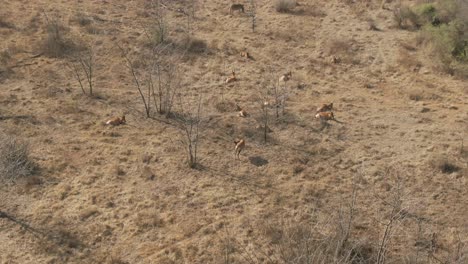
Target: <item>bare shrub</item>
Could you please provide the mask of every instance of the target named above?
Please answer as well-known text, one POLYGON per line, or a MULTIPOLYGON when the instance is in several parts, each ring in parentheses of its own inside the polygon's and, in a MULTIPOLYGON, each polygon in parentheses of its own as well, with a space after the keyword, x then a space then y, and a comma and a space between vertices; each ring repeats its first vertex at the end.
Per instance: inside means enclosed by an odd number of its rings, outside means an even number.
POLYGON ((2 17, 0 17, 0 28, 6 28, 13 29, 15 28, 14 24, 13 24, 10 22, 6 20, 2 17))
POLYGON ((276 0, 275 4, 275 8, 277 12, 283 13, 287 13, 293 11, 291 10, 297 6, 295 5, 297 5, 295 0, 276 0))
POLYGON ((8 77, 9 75, 13 73, 13 71, 9 65, 9 64, 11 57, 10 52, 7 50, 3 50, 5 51, 0 52, 0 80, 1 80, 8 77))
POLYGON ((393 13, 393 17, 396 24, 399 28, 404 29, 413 29, 419 27, 418 18, 418 16, 407 6, 402 6, 395 9, 394 9, 393 13))
POLYGON ((137 61, 130 58, 130 54, 121 47, 119 47, 125 60, 125 66, 129 69, 145 109, 146 116, 150 118, 152 111, 152 103, 159 114, 165 114, 167 118, 171 115, 176 95, 179 91, 181 87, 181 75, 179 71, 178 64, 179 60, 185 56, 185 52, 174 57, 164 56, 169 46, 164 44, 159 44, 153 48, 153 53, 141 60, 137 61))
POLYGON ((164 7, 162 1, 158 0, 151 0, 148 6, 153 12, 155 14, 154 18, 150 24, 146 27, 144 29, 145 34, 149 42, 149 46, 154 46, 158 45, 167 41, 167 37, 169 32, 168 29, 168 24, 167 18, 164 7))
POLYGON ((44 13, 46 20, 46 30, 47 34, 42 44, 41 48, 41 52, 45 55, 50 57, 57 58, 63 57, 70 54, 74 51, 78 49, 76 44, 70 39, 66 36, 67 28, 55 17, 51 19, 44 13))
POLYGON ((430 165, 435 169, 443 173, 449 174, 460 170, 460 167, 455 164, 452 162, 446 157, 440 156, 441 157, 437 157, 433 158, 430 162, 430 165))
POLYGON ((14 180, 21 177, 29 176, 33 175, 36 168, 35 163, 31 160, 29 152, 29 145, 25 142, 14 137, 2 134, 0 137, 0 177, 9 180, 14 180))
POLYGON ((421 68, 422 66, 421 62, 418 60, 406 50, 401 49, 399 52, 398 58, 397 60, 398 64, 402 66, 407 69, 409 69, 415 71, 421 68))
POLYGON ((82 12, 78 12, 75 17, 76 23, 77 21, 80 26, 86 26, 90 25, 93 21, 90 17, 83 13, 82 12))
POLYGON ((189 53, 202 53, 206 51, 208 46, 205 40, 200 39, 191 37, 185 37, 183 40, 183 45, 189 53))
POLYGON ((68 67, 73 71, 75 79, 77 80, 83 93, 83 94, 87 94, 84 85, 84 76, 86 79, 89 96, 93 96, 94 78, 95 60, 93 48, 89 46, 89 48, 81 52, 74 58, 75 61, 68 64, 68 67))
POLYGON ((353 39, 337 39, 339 38, 330 40, 326 44, 326 53, 330 56, 334 56, 340 61, 344 63, 353 64, 359 64, 360 62, 358 58, 358 49, 356 41, 353 39))
POLYGON ((186 151, 188 159, 188 164, 190 168, 196 168, 198 164, 198 154, 200 139, 202 132, 202 103, 201 96, 199 96, 195 103, 186 103, 182 101, 182 98, 179 98, 179 113, 176 118, 177 126, 179 130, 180 136, 179 141, 186 151))

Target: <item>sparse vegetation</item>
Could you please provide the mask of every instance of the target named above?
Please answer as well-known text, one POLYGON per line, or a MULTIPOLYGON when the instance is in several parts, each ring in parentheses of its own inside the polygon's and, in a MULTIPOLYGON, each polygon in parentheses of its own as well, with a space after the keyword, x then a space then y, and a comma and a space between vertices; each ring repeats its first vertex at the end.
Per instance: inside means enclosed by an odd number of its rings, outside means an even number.
POLYGON ((441 70, 450 74, 465 77, 467 76, 468 62, 467 52, 468 46, 468 18, 468 3, 463 1, 449 0, 442 0, 432 3, 422 3, 413 7, 403 6, 394 10, 394 18, 400 28, 406 28, 421 29, 419 41, 425 44, 436 59, 436 67, 441 70))
POLYGON ((277 12, 283 13, 287 13, 292 11, 296 6, 296 0, 275 0, 275 8, 277 12))
POLYGON ((29 145, 25 142, 13 136, 6 135, 4 134, 0 134, 0 179, 7 180, 15 180, 19 178, 33 175, 36 169, 36 165, 32 160, 30 156, 29 145))
POLYGON ((199 96, 195 103, 187 103, 183 102, 181 98, 179 98, 179 106, 180 110, 176 120, 180 135, 179 141, 185 150, 188 158, 187 160, 190 168, 196 168, 199 164, 199 160, 198 156, 200 143, 203 127, 202 104, 202 100, 200 96, 199 96))
POLYGON ((85 50, 79 53, 76 57, 71 60, 75 60, 68 64, 68 66, 73 72, 75 78, 78 82, 83 93, 84 94, 88 94, 93 97, 94 80, 95 76, 95 58, 93 49, 94 48, 90 47, 85 50), (85 79, 86 77, 88 92, 86 92, 84 83, 85 79))
POLYGON ((299 1, 285 13, 275 11, 276 1, 239 0, 227 1, 165 0, 139 0, 135 1, 64 1, 46 7, 42 1, 3 1, 0 19, 12 23, 16 28, 0 27, 0 71, 8 69, 15 74, 0 77, 0 132, 17 140, 14 149, 30 144, 20 159, 0 145, 0 157, 15 161, 0 162, 0 241, 0 263, 186 263, 311 264, 468 263, 466 222, 468 157, 466 138, 466 81, 433 71, 442 53, 454 75, 465 62, 461 31, 466 29, 461 9, 448 6, 450 1, 403 1, 415 17, 401 22, 406 31, 391 27, 392 9, 399 1, 377 0, 299 1), (43 52, 47 23, 44 12, 58 24, 60 40, 75 44, 58 56, 43 52), (20 164, 8 178, 2 167, 20 164))
POLYGON ((460 167, 455 164, 446 157, 441 156, 439 157, 435 157, 431 162, 431 166, 435 169, 443 173, 449 174, 460 170, 460 167))
POLYGON ((60 58, 71 54, 78 49, 77 44, 72 41, 66 34, 68 30, 60 21, 57 17, 49 18, 45 12, 44 16, 46 20, 46 36, 42 44, 41 50, 40 52, 47 56, 55 58, 60 58))

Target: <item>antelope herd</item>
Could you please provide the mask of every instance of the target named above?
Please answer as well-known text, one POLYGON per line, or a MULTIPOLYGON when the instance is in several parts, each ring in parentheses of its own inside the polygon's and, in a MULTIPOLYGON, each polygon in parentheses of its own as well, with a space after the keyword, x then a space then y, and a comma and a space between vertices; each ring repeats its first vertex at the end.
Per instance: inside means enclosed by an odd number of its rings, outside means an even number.
MULTIPOLYGON (((333 111, 333 102, 328 104, 323 104, 319 107, 316 110, 315 118, 320 120, 322 125, 328 123, 326 122, 332 120, 336 121, 333 111)), ((235 158, 240 159, 240 154, 245 147, 245 138, 234 140, 235 146, 235 158)), ((105 124, 115 126, 121 125, 126 123, 125 115, 120 117, 116 117, 106 121, 105 124)), ((244 5, 240 4, 232 4, 229 9, 231 15, 234 11, 245 12, 244 5)), ((279 77, 278 81, 281 83, 285 83, 292 79, 292 72, 290 71, 279 77)), ((244 118, 248 117, 247 112, 236 103, 235 106, 236 106, 237 116, 244 118)), ((232 71, 232 75, 225 79, 225 83, 228 84, 235 82, 237 79, 235 71, 232 71)), ((248 59, 253 59, 251 55, 246 51, 240 52, 240 57, 248 59)), ((275 105, 265 100, 262 105, 263 108, 269 107, 275 105)), ((339 63, 339 59, 333 55, 330 62, 335 63, 339 63)))

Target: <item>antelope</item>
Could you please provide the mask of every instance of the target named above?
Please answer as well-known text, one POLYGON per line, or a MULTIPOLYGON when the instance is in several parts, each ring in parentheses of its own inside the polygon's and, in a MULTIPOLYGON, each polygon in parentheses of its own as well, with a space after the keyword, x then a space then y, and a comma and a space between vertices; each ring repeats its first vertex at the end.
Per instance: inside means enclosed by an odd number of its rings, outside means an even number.
POLYGON ((123 124, 127 123, 126 122, 125 115, 121 116, 123 117, 116 117, 111 119, 106 122, 106 125, 110 125, 115 126, 123 124))
POLYGON ((240 152, 245 148, 245 140, 243 139, 238 139, 233 142, 237 145, 235 145, 235 156, 239 159, 240 152))
POLYGON ((246 51, 244 51, 240 53, 240 56, 247 59, 252 59, 251 55, 246 51))
POLYGON ((241 117, 247 117, 247 112, 244 110, 236 103, 236 109, 238 112, 238 116, 241 117))
POLYGON ((329 103, 331 104, 323 104, 318 108, 317 109, 316 113, 324 112, 328 112, 333 110, 333 103, 329 103))
POLYGON ((337 64, 341 62, 341 59, 340 58, 335 56, 331 56, 330 59, 330 63, 337 64))
POLYGON ((279 79, 280 82, 285 82, 289 81, 292 77, 292 73, 290 70, 289 72, 281 76, 279 79))
POLYGON ((320 119, 321 122, 325 122, 331 120, 335 120, 333 112, 329 111, 327 112, 320 112, 315 115, 315 118, 320 119))
POLYGON ((232 71, 232 75, 227 78, 226 78, 225 82, 226 84, 236 81, 237 79, 234 71, 232 71))
POLYGON ((232 4, 230 7, 230 13, 232 16, 233 11, 238 10, 239 10, 243 13, 245 13, 244 10, 244 5, 240 4, 232 4))

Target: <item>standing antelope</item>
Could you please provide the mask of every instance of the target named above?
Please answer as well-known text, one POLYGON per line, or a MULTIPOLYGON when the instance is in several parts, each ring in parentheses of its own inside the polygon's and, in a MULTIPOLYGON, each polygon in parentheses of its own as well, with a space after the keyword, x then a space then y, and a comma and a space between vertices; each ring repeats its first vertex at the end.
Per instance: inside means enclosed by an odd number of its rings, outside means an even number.
POLYGON ((328 112, 333 110, 333 103, 329 103, 331 104, 323 104, 318 108, 317 109, 316 113, 324 112, 328 112))
POLYGON ((126 123, 125 116, 124 114, 122 117, 116 117, 111 119, 106 122, 106 125, 110 125, 115 126, 119 125, 124 124, 126 123))
POLYGON ((292 77, 292 73, 290 70, 289 72, 281 76, 279 79, 280 82, 285 82, 289 81, 292 77))
POLYGON ((239 140, 235 140, 234 143, 236 144, 235 147, 235 155, 239 160, 240 158, 239 156, 241 152, 245 147, 245 140, 243 139, 237 139, 239 140))
POLYGON ((232 75, 226 78, 225 82, 226 84, 236 81, 237 79, 234 71, 232 71, 232 75))
POLYGON ((239 4, 232 4, 230 7, 230 13, 232 16, 233 11, 238 10, 242 12, 243 13, 245 13, 244 6, 245 5, 239 4))

